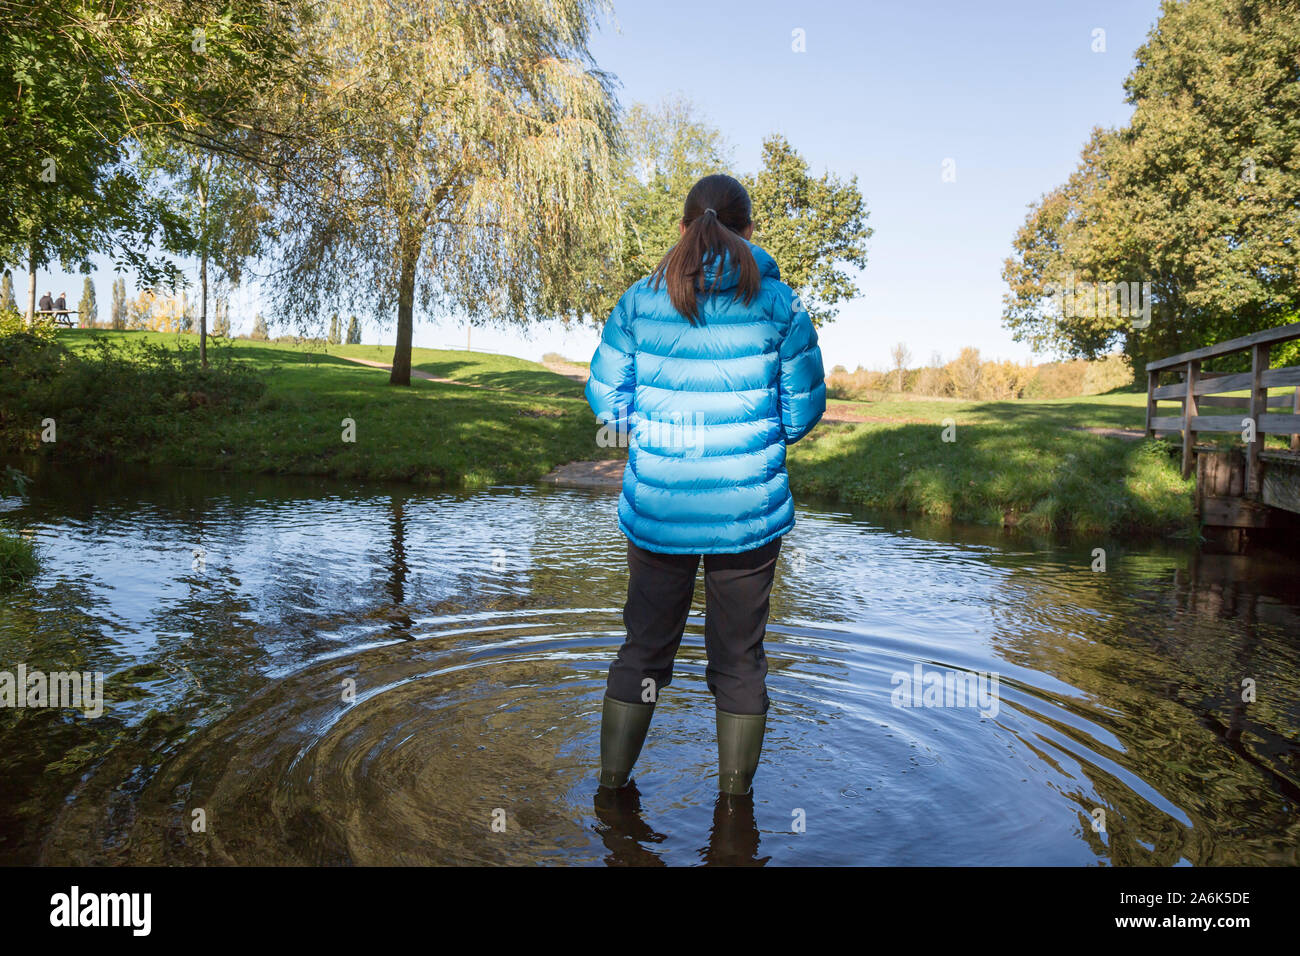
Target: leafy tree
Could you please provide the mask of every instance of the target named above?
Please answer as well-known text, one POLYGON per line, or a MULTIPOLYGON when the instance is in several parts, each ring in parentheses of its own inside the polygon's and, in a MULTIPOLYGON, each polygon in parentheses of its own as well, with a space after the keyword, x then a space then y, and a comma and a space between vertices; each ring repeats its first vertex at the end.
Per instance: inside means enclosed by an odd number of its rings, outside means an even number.
POLYGON ((616 126, 610 78, 595 67, 586 48, 592 12, 602 7, 598 0, 513 0, 495 4, 458 0, 432 5, 371 0, 322 0, 320 27, 305 34, 323 64, 320 84, 310 93, 307 108, 320 119, 284 177, 277 224, 282 275, 276 291, 278 311, 312 320, 332 304, 385 320, 396 300, 396 341, 390 383, 409 386, 414 310, 453 309, 473 320, 528 322, 581 310, 583 270, 573 265, 596 249, 616 247, 618 225, 610 185, 611 145, 616 126))
POLYGON ((331 317, 329 329, 327 337, 327 344, 332 345, 340 344, 341 340, 341 331, 339 315, 336 311, 331 317))
POLYGON ((163 183, 158 192, 175 215, 191 223, 191 231, 185 249, 199 259, 199 298, 198 319, 200 365, 207 368, 207 336, 210 269, 218 281, 237 286, 246 262, 260 253, 266 224, 271 214, 261 200, 255 179, 256 167, 251 164, 235 162, 222 153, 189 145, 165 142, 146 151, 144 167, 155 182, 163 183))
POLYGON ((594 257, 586 261, 592 272, 589 296, 591 315, 603 321, 627 288, 653 271, 664 254, 677 242, 683 202, 688 191, 702 176, 728 171, 732 165, 730 148, 720 131, 699 117, 692 102, 681 96, 667 99, 654 107, 635 103, 622 118, 620 148, 614 161, 615 197, 622 214, 623 231, 620 257, 606 261, 594 257))
POLYGON ((1033 205, 1003 272, 1010 288, 1004 320, 1018 340, 1091 359, 1120 345, 1136 370, 1152 358, 1292 321, 1300 310, 1300 217, 1296 213, 1300 180, 1300 6, 1284 0, 1165 0, 1159 21, 1137 53, 1137 63, 1125 86, 1134 115, 1122 130, 1095 131, 1071 180, 1033 205), (1150 326, 1142 330, 1128 316, 1061 314, 1048 285, 1067 281, 1071 272, 1079 282, 1149 281, 1153 305, 1150 326))
POLYGON ((346 344, 361 344, 361 331, 357 316, 352 314, 349 322, 346 339, 346 344))
POLYGON ((14 293, 12 272, 5 268, 2 279, 0 277, 0 310, 12 312, 18 312, 18 307, 14 293))
POLYGON ((134 163, 141 143, 157 138, 231 146, 237 137, 250 140, 255 106, 266 90, 292 76, 294 41, 307 0, 120 0, 109 7, 80 0, 0 3, 0 102, 7 104, 0 128, 0 193, 0 261, 24 264, 29 272, 27 313, 35 313, 35 271, 54 262, 82 267, 93 253, 108 253, 118 265, 130 266, 148 285, 175 284, 179 273, 164 253, 182 251, 191 243, 186 222, 150 193, 134 163))
POLYGON ((94 283, 90 277, 86 276, 83 281, 83 291, 78 306, 80 326, 84 328, 94 328, 98 318, 94 283))
POLYGON ((181 312, 179 324, 179 331, 186 333, 191 333, 194 331, 196 318, 193 303, 189 298, 186 292, 182 289, 181 296, 181 312))
POLYGON ((212 331, 212 336, 220 338, 229 338, 231 330, 228 298, 219 294, 214 301, 214 319, 212 331))
POLYGON ((267 323, 262 313, 259 311, 255 316, 253 327, 249 337, 254 340, 264 341, 269 339, 269 331, 267 323))
POLYGON ((831 321, 837 314, 836 303, 858 296, 858 288, 842 265, 865 269, 867 262, 866 242, 874 231, 866 225, 868 214, 854 175, 846 183, 827 171, 817 178, 810 175, 807 163, 783 136, 773 134, 763 141, 761 170, 746 183, 753 201, 756 226, 754 240, 775 257, 782 269, 782 278, 798 292, 815 324, 831 321))
MULTIPOLYGON (((664 254, 676 243, 684 198, 696 181, 707 174, 726 172, 732 167, 731 149, 720 132, 698 116, 690 101, 678 96, 652 108, 638 103, 629 110, 622 124, 622 146, 616 161, 616 194, 624 219, 622 254, 615 267, 598 261, 591 312, 604 319, 627 286, 651 273, 664 254)), ((807 164, 781 136, 770 136, 763 143, 763 167, 757 175, 741 177, 752 197, 756 227, 754 240, 777 258, 784 280, 799 292, 816 324, 832 319, 837 311, 830 306, 859 292, 840 264, 866 267, 865 241, 870 235, 864 202, 853 177, 847 184, 828 173, 817 179, 809 175, 807 164)))
POLYGON ((156 294, 150 289, 145 289, 140 292, 136 299, 128 303, 126 313, 126 325, 129 330, 146 330, 152 327, 154 322, 154 315, 158 302, 156 294))
POLYGON ((947 367, 956 395, 963 398, 977 399, 982 377, 982 365, 979 350, 972 347, 963 347, 958 358, 947 367))
POLYGON ((126 328, 126 286, 124 277, 117 277, 112 284, 111 313, 111 328, 119 331, 126 328))
POLYGON ((911 352, 904 343, 899 342, 890 350, 897 381, 897 388, 898 392, 903 392, 904 373, 911 358, 911 352))

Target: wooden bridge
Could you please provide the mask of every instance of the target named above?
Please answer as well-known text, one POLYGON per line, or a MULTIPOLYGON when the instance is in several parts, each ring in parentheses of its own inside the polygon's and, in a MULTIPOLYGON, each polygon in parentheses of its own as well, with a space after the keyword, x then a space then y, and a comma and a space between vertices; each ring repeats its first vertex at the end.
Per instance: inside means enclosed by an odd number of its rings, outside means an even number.
POLYGON ((1300 322, 1267 330, 1155 361, 1146 366, 1148 381, 1146 428, 1148 436, 1181 434, 1183 477, 1197 471, 1196 509, 1205 527, 1232 529, 1230 537, 1237 546, 1244 544, 1247 530, 1280 524, 1278 511, 1300 514, 1300 366, 1270 369, 1270 349, 1300 338, 1300 322), (1206 370, 1204 363, 1248 352, 1250 371, 1226 373, 1206 370), (1202 433, 1235 433, 1241 448, 1196 443, 1202 433), (1266 435, 1289 436, 1289 447, 1266 447, 1266 435), (1161 414, 1160 402, 1177 402, 1182 406, 1177 414, 1161 414), (1161 385, 1161 376, 1181 376, 1177 381, 1161 385), (1269 389, 1289 389, 1271 397, 1269 389))

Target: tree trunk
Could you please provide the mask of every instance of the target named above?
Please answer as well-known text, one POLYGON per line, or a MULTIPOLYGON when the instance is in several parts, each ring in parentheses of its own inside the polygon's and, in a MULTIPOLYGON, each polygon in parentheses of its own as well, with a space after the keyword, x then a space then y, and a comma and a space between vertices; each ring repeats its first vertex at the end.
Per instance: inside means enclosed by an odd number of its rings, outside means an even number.
POLYGON ((419 259, 419 240, 403 242, 401 269, 398 292, 398 314, 396 342, 389 384, 409 386, 411 377, 411 359, 413 332, 413 315, 416 267, 419 259))
POLYGON ((208 366, 206 351, 207 325, 208 279, 207 272, 208 256, 205 248, 201 257, 200 279, 201 289, 201 300, 199 330, 200 339, 199 346, 201 366, 205 370, 208 366))
POLYGON ((29 247, 29 264, 28 301, 26 316, 26 325, 30 328, 34 324, 36 304, 36 252, 34 244, 29 247))
MULTIPOLYGON (((201 368, 206 369, 208 365, 206 351, 207 328, 206 324, 208 291, 208 277, 207 273, 208 259, 207 210, 207 197, 205 182, 201 182, 198 189, 202 243, 200 279, 202 299, 200 313, 200 356, 201 368)), ((211 167, 210 162, 205 171, 205 176, 211 167)))

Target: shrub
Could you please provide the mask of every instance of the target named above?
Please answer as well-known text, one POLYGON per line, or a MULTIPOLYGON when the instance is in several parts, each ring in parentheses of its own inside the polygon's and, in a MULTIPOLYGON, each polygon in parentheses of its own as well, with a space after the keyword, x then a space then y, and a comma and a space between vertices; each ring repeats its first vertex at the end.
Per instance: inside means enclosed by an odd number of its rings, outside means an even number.
POLYGON ((123 344, 98 338, 80 355, 55 342, 27 332, 0 336, 0 447, 70 458, 105 458, 134 453, 160 440, 179 438, 196 426, 188 411, 238 408, 259 398, 265 386, 255 373, 218 352, 208 369, 200 368, 196 349, 173 349, 139 340, 123 344), (57 423, 57 442, 45 443, 40 440, 41 422, 49 417, 57 423))

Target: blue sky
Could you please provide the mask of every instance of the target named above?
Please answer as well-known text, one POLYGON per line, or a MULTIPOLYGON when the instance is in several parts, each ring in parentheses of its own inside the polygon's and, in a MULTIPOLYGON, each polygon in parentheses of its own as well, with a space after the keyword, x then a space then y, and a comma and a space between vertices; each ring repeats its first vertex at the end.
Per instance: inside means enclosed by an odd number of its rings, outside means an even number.
MULTIPOLYGON (((732 142, 738 172, 756 170, 763 136, 783 133, 818 173, 826 168, 845 178, 855 173, 870 211, 869 266, 857 277, 860 293, 821 334, 826 365, 886 367, 893 343, 907 343, 915 365, 973 344, 988 358, 1032 359, 1029 349, 1013 340, 1001 324, 1002 264, 1028 204, 1069 176, 1092 127, 1120 125, 1131 115, 1121 87, 1139 47, 1159 15, 1159 0, 997 0, 985 3, 927 0, 879 2, 680 0, 623 0, 590 45, 599 65, 618 76, 624 105, 682 94, 732 142), (956 181, 943 182, 944 160, 952 160, 956 181), (803 30, 805 52, 794 51, 794 30, 803 30), (1097 29, 1104 31, 1104 52, 1095 52, 1097 29)), ((597 342, 598 330, 541 326, 528 334, 475 328, 473 345, 532 358, 550 350, 586 360, 597 342)), ((455 317, 423 318, 417 322, 416 346, 464 345, 465 328, 455 317)), ((259 292, 250 286, 235 296, 235 331, 250 327, 259 292)), ((80 295, 81 277, 41 274, 37 289, 80 295)), ((103 315, 113 274, 101 262, 94 276, 103 315)), ((392 343, 394 330, 370 326, 363 341, 392 343)))

